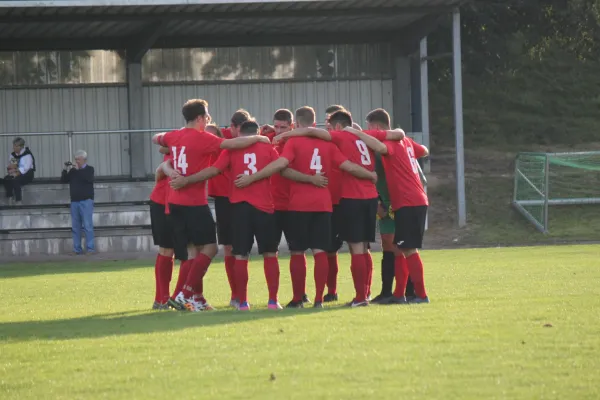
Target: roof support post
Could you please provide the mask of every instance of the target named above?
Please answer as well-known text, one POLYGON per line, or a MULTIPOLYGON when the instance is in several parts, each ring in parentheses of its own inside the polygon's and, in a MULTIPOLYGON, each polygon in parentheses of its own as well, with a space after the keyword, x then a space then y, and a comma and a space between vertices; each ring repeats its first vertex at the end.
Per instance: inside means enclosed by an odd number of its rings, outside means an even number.
POLYGON ((393 51, 393 67, 394 77, 392 87, 393 108, 392 129, 399 126, 403 129, 408 132, 412 130, 411 111, 411 84, 410 61, 408 57, 399 49, 397 43, 392 44, 396 47, 393 51))
MULTIPOLYGON (((144 129, 143 122, 143 103, 142 80, 142 69, 141 62, 132 62, 128 57, 127 62, 127 82, 129 130, 135 130, 144 129)), ((129 146, 131 178, 146 178, 145 159, 145 153, 147 150, 145 144, 145 134, 135 133, 129 133, 129 146)))
MULTIPOLYGON (((430 144, 429 117, 428 77, 427 52, 427 38, 422 38, 416 55, 411 57, 411 105, 412 131, 422 133, 421 143, 429 148, 430 144)), ((430 173, 430 159, 419 160, 424 172, 430 173)))
POLYGON ((466 226, 466 201, 464 155, 463 105, 462 80, 461 47, 461 33, 460 12, 458 8, 453 11, 452 37, 453 41, 453 76, 454 98, 454 111, 456 154, 456 173, 457 195, 458 225, 462 227, 466 226))

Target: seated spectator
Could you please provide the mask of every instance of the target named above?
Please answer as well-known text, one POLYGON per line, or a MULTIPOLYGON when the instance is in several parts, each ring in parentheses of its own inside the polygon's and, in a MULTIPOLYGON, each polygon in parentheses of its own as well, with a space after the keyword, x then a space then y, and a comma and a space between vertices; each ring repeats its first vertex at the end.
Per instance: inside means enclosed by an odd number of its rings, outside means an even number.
POLYGON ((17 138, 13 140, 13 151, 10 155, 10 160, 7 169, 7 174, 4 178, 3 183, 6 191, 6 195, 9 199, 9 204, 21 205, 22 201, 22 187, 27 184, 33 181, 35 169, 35 159, 29 148, 25 146, 25 141, 21 138, 17 138))
POLYGON ((71 211, 72 223, 73 249, 74 255, 79 255, 83 254, 81 243, 81 234, 82 226, 85 233, 86 241, 87 255, 95 254, 93 224, 94 190, 94 168, 87 164, 87 153, 82 150, 78 150, 75 154, 75 164, 66 162, 61 177, 61 182, 70 184, 71 211))

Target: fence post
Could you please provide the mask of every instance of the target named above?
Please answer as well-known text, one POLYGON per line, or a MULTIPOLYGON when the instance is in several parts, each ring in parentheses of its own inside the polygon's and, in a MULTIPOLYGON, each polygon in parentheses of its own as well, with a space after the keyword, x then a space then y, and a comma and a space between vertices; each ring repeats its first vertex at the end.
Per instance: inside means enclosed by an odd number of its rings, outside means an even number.
POLYGON ((69 160, 71 160, 73 156, 73 131, 67 131, 68 141, 68 148, 69 160))
POLYGON ((518 188, 518 184, 519 178, 518 179, 519 163, 519 155, 518 153, 515 160, 514 179, 513 202, 513 205, 517 203, 518 194, 517 192, 518 188))
POLYGON ((550 167, 550 155, 546 153, 545 158, 545 174, 544 178, 545 182, 544 187, 544 211, 543 209, 544 215, 543 214, 544 222, 544 233, 549 233, 549 225, 548 216, 549 212, 548 207, 549 209, 549 197, 550 167))

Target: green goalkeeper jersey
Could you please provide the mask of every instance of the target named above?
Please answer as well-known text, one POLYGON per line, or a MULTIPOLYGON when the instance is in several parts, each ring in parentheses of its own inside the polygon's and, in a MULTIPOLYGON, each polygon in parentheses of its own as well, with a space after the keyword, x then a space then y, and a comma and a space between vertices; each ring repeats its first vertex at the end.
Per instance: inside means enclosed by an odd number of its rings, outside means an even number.
POLYGON ((387 182, 380 154, 376 153, 375 156, 375 164, 376 172, 378 177, 376 187, 378 193, 385 206, 390 206, 390 200, 387 182))

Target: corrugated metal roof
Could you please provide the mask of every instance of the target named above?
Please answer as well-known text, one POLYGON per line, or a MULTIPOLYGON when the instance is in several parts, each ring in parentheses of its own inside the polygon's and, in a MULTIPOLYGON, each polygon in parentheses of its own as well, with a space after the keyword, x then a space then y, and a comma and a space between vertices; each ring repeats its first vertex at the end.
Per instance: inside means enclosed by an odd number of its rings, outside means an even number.
POLYGON ((25 49, 52 46, 52 41, 74 39, 111 39, 115 42, 89 42, 101 48, 125 48, 132 39, 143 39, 158 30, 158 23, 162 24, 160 32, 156 39, 161 39, 163 44, 173 37, 192 37, 223 35, 233 36, 240 35, 338 34, 368 31, 397 31, 431 14, 447 13, 464 0, 369 0, 271 1, 198 1, 190 0, 168 1, 136 0, 111 1, 92 0, 88 1, 46 1, 0 2, 0 44, 0 50, 16 50, 21 39, 25 49), (20 3, 22 6, 4 7, 6 3, 20 3), (102 6, 90 6, 90 4, 109 4, 102 6))

